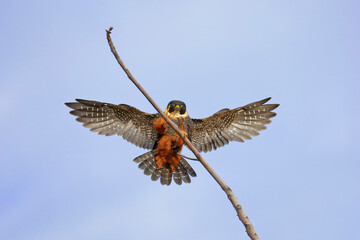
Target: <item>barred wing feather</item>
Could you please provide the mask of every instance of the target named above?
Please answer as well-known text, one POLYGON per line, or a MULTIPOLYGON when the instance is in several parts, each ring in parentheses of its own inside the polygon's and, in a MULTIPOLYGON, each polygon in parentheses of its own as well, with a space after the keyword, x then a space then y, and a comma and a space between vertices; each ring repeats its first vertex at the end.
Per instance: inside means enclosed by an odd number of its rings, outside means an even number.
POLYGON ((277 108, 280 104, 264 104, 272 98, 267 98, 260 101, 254 102, 242 107, 236 108, 232 110, 228 109, 224 109, 207 118, 199 119, 192 119, 193 123, 193 126, 189 135, 192 143, 201 152, 206 152, 214 150, 227 144, 231 141, 245 142, 243 140, 248 140, 255 136, 259 135, 259 131, 267 129, 265 125, 271 123, 270 118, 276 116, 276 113, 271 111, 277 108))
POLYGON ((73 109, 70 113, 73 115, 77 116, 76 120, 83 123, 84 127, 90 128, 90 131, 97 132, 101 135, 110 136, 116 134, 123 137, 126 140, 140 147, 147 149, 152 149, 154 146, 157 138, 157 134, 153 127, 153 121, 160 115, 156 114, 149 114, 141 111, 131 106, 124 104, 117 105, 95 101, 92 101, 80 99, 75 99, 78 102, 64 103, 69 107, 73 109))

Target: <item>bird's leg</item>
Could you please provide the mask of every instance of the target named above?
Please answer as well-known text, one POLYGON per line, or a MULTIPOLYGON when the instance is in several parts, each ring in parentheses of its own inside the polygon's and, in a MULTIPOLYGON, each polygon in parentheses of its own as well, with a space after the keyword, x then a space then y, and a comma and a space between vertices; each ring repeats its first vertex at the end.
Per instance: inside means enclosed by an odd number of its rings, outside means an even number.
POLYGON ((182 121, 182 124, 180 129, 187 138, 188 136, 188 135, 186 131, 184 131, 184 121, 182 121))

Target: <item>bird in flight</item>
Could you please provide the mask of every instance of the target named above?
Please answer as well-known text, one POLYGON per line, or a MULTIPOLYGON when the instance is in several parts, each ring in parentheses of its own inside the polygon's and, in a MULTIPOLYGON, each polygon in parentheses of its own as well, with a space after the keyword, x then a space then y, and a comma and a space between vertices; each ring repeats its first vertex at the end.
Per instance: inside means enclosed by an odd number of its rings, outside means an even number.
MULTIPOLYGON (((155 181, 159 179, 162 185, 170 185, 172 180, 180 186, 183 182, 188 183, 192 182, 190 177, 196 177, 196 173, 187 161, 179 155, 182 149, 184 142, 172 128, 168 126, 163 118, 158 113, 154 114, 149 114, 129 105, 123 104, 115 105, 115 104, 79 99, 74 102, 64 103, 72 109, 71 114, 77 116, 76 120, 80 122, 92 131, 104 136, 118 135, 139 147, 151 150, 135 158, 133 161, 139 164, 139 168, 143 170, 145 175, 151 175, 151 179, 155 181)), ((177 100, 170 101, 165 110, 165 114, 176 124, 199 152, 206 152, 214 150, 227 144, 232 141, 242 142, 249 139, 253 136, 259 135, 259 131, 267 129, 265 125, 271 123, 270 118, 276 116, 276 113, 271 111, 277 108, 280 104, 265 104, 272 98, 268 98, 240 107, 231 110, 227 108, 221 110, 206 118, 198 119, 190 118, 185 103, 181 101, 177 100)))

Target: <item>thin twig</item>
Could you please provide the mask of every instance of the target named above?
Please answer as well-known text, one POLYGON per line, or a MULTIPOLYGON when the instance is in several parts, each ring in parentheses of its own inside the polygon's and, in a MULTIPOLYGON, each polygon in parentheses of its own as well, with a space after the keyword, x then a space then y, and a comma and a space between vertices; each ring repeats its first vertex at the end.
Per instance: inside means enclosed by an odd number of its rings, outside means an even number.
POLYGON ((198 161, 200 160, 196 158, 191 158, 179 153, 178 154, 178 155, 189 160, 198 161))
POLYGON ((258 236, 254 228, 249 219, 243 210, 235 195, 229 187, 216 173, 208 164, 188 139, 183 133, 177 126, 177 125, 170 120, 163 112, 148 94, 136 80, 128 70, 119 56, 115 48, 110 36, 112 28, 111 26, 108 31, 106 29, 108 43, 113 54, 118 62, 129 78, 142 93, 161 116, 179 135, 184 141, 184 142, 194 154, 201 163, 210 174, 225 192, 236 211, 239 219, 244 224, 247 233, 252 240, 259 240, 258 236))

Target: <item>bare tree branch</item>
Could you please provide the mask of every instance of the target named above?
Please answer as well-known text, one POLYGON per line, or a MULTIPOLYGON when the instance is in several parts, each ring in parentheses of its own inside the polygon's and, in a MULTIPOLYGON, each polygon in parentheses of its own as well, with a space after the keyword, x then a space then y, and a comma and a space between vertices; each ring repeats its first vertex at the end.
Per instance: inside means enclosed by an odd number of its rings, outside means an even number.
POLYGON ((230 188, 216 173, 208 164, 179 128, 178 128, 176 124, 171 121, 163 112, 159 107, 142 87, 136 80, 128 70, 119 56, 115 48, 110 36, 112 28, 111 26, 106 32, 108 43, 113 54, 123 70, 124 70, 128 77, 142 93, 161 116, 179 135, 184 141, 184 142, 194 154, 196 157, 210 174, 220 186, 227 195, 230 201, 235 209, 240 220, 244 224, 247 233, 252 240, 257 240, 259 239, 254 227, 245 213, 242 208, 236 197, 230 188))

